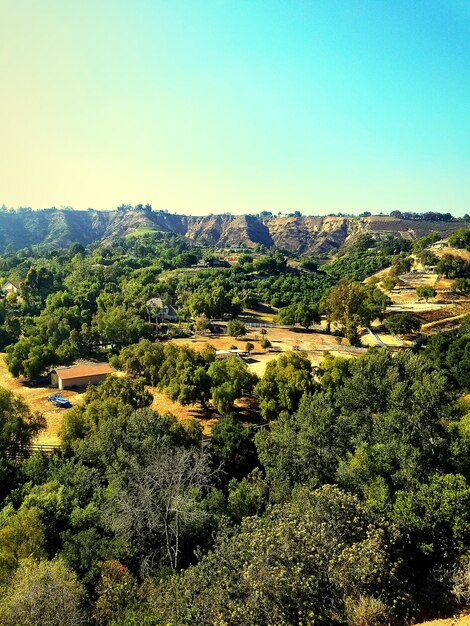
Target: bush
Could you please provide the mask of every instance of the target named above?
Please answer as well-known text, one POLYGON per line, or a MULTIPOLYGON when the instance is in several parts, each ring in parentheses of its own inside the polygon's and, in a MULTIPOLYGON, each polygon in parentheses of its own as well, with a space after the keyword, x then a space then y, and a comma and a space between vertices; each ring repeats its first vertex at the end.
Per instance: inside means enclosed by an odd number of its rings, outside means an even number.
POLYGON ((228 335, 234 337, 238 337, 242 336, 246 334, 246 328, 244 324, 240 320, 234 319, 227 322, 227 331, 228 335))
POLYGON ((421 326, 421 320, 416 316, 407 312, 401 313, 392 313, 384 322, 385 326, 389 332, 404 335, 415 332, 420 330, 421 326))
POLYGON ((265 337, 267 336, 263 336, 260 342, 260 345, 263 350, 265 350, 271 347, 271 342, 265 337))
POLYGON ((470 602, 470 563, 468 562, 455 569, 452 579, 452 594, 460 605, 467 606, 470 602))
POLYGON ((36 626, 40 624, 51 626, 74 626, 82 622, 84 615, 82 609, 84 598, 84 591, 75 574, 69 570, 61 560, 35 562, 33 559, 25 559, 21 563, 0 601, 0 623, 4 626, 36 626))
POLYGON ((351 626, 377 626, 388 623, 388 613, 386 605, 380 600, 369 596, 360 596, 357 598, 346 600, 346 607, 347 623, 351 626))

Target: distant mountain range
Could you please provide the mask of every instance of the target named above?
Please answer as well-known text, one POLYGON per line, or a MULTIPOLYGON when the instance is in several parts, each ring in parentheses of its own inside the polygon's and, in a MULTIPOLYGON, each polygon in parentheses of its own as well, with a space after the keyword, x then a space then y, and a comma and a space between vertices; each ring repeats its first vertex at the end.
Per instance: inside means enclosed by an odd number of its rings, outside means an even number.
POLYGON ((4 252, 7 246, 19 249, 32 245, 43 244, 56 248, 67 247, 76 242, 86 245, 99 241, 108 241, 114 238, 155 231, 176 233, 195 243, 223 246, 244 245, 250 248, 259 243, 269 247, 276 246, 281 249, 293 252, 316 254, 338 248, 361 233, 384 234, 391 233, 411 240, 436 230, 443 238, 464 225, 460 221, 448 221, 412 220, 387 216, 349 217, 280 216, 263 218, 251 215, 213 215, 202 217, 179 215, 158 211, 111 211, 56 209, 45 209, 36 211, 0 212, 0 253, 4 252))

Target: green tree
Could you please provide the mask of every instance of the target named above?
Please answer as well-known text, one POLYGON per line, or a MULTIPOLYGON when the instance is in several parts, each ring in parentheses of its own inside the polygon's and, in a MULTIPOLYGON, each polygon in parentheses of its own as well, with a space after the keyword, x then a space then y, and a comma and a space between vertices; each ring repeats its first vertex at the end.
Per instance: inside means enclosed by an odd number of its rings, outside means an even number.
POLYGON ((428 562, 426 567, 430 569, 435 566, 452 565, 460 557, 467 553, 470 536, 470 488, 463 476, 450 474, 432 476, 427 482, 412 490, 398 492, 393 511, 393 518, 409 536, 410 545, 422 554, 428 562))
POLYGON ((14 480, 19 468, 15 458, 20 454, 22 456, 27 454, 27 449, 32 440, 45 426, 45 419, 41 414, 32 412, 21 398, 15 395, 10 391, 0 387, 0 502, 14 485, 14 480))
POLYGON ((470 278, 457 278, 453 281, 452 285, 452 289, 456 292, 465 295, 469 295, 470 293, 470 278))
POLYGON ((97 399, 105 400, 109 398, 117 399, 130 406, 135 409, 150 406, 153 400, 152 396, 145 388, 145 381, 142 379, 131 379, 124 377, 119 377, 115 375, 111 375, 106 378, 104 382, 97 386, 91 387, 87 390, 86 401, 90 402, 97 399))
POLYGON ((323 307, 327 315, 329 321, 334 321, 339 323, 344 329, 346 335, 352 344, 356 344, 360 343, 358 332, 358 326, 367 326, 374 319, 383 313, 386 303, 386 297, 375 287, 370 287, 352 282, 346 279, 342 279, 338 284, 329 291, 323 302, 323 307))
POLYGON ((441 257, 436 267, 437 273, 443 275, 447 278, 454 279, 460 277, 466 277, 470 276, 470 263, 462 258, 454 255, 446 254, 441 257))
POLYGON ((321 318, 318 311, 318 307, 314 304, 306 304, 302 301, 280 309, 277 317, 279 324, 292 325, 298 324, 306 329, 309 329, 313 323, 319 323, 321 318))
POLYGON ((419 318, 411 313, 404 312, 402 313, 395 313, 388 316, 385 321, 386 328, 392 333, 404 335, 419 331, 421 327, 421 322, 419 318))
POLYGON ((150 337, 153 332, 153 328, 151 324, 142 320, 142 318, 134 311, 121 306, 116 306, 104 311, 98 311, 94 319, 94 324, 101 340, 104 345, 111 345, 113 351, 118 351, 123 347, 135 343, 144 337, 150 337))
POLYGON ((23 559, 0 600, 0 623, 5 626, 36 626, 40 625, 57 626, 76 626, 84 621, 85 614, 83 610, 85 597, 84 590, 74 574, 65 565, 61 560, 47 561, 36 561, 32 559, 23 559))
POLYGON ((269 420, 275 419, 282 410, 292 411, 296 409, 303 394, 311 392, 315 389, 311 363, 307 357, 297 352, 282 354, 276 359, 268 362, 264 375, 256 386, 255 391, 259 399, 260 409, 264 418, 269 420))
POLYGON ((9 577, 17 568, 21 559, 29 557, 40 558, 44 556, 44 543, 45 537, 44 526, 40 519, 38 510, 35 508, 23 508, 16 512, 13 511, 11 505, 2 511, 1 516, 5 519, 1 520, 0 535, 0 584, 6 581, 9 577))
POLYGON ((217 410, 222 414, 228 414, 232 411, 234 401, 238 398, 251 393, 258 379, 254 374, 250 373, 246 364, 236 356, 225 360, 218 360, 213 362, 207 370, 212 382, 211 391, 211 400, 217 410))
POLYGON ((240 320, 234 319, 227 322, 227 335, 234 337, 238 337, 242 336, 246 334, 246 328, 244 324, 240 320))
POLYGON ((141 339, 139 343, 123 348, 119 354, 112 357, 110 361, 111 365, 126 372, 130 376, 144 378, 147 383, 156 386, 159 382, 159 371, 165 359, 163 346, 159 341, 153 342, 148 339, 141 339))
POLYGON ((230 481, 228 489, 228 509, 231 516, 237 523, 241 523, 244 517, 258 515, 267 502, 268 490, 266 483, 259 468, 255 468, 252 472, 239 481, 234 478, 230 481))
POLYGON ((240 478, 247 474, 256 464, 257 456, 253 441, 249 429, 243 427, 231 414, 223 417, 213 428, 210 445, 210 449, 215 461, 215 466, 222 465, 222 469, 225 475, 229 477, 240 478))
POLYGON ((320 376, 320 382, 323 388, 335 388, 342 384, 350 374, 350 359, 342 357, 335 357, 328 353, 327 352, 318 369, 318 372, 320 376))
POLYGON ((417 296, 421 298, 425 298, 425 301, 428 302, 429 298, 434 298, 437 294, 436 290, 433 287, 429 286, 419 286, 416 290, 417 296))
POLYGON ((383 288, 389 291, 393 289, 396 285, 397 283, 397 279, 395 275, 390 275, 386 277, 381 281, 383 288))
POLYGON ((421 253, 420 252, 418 259, 419 257, 420 262, 425 266, 434 266, 438 264, 439 260, 439 258, 434 253, 429 250, 424 249, 421 253))
POLYGON ((457 230, 449 236, 448 241, 450 246, 458 248, 463 248, 470 249, 470 228, 466 227, 466 228, 459 229, 457 230))

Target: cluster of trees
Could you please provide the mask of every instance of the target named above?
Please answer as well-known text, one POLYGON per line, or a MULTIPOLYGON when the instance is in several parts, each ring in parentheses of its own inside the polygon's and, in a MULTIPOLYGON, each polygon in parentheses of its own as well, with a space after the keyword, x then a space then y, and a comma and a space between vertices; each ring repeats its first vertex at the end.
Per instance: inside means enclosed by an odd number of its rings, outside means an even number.
POLYGON ((309 273, 288 268, 285 256, 276 252, 265 254, 255 260, 248 254, 240 255, 240 262, 229 268, 211 267, 185 270, 212 252, 191 245, 176 234, 151 233, 140 237, 116 239, 111 244, 100 244, 89 250, 76 243, 68 249, 43 253, 26 250, 4 255, 0 260, 0 277, 13 279, 21 282, 21 296, 10 295, 0 303, 0 348, 8 351, 7 361, 12 374, 35 378, 56 365, 70 363, 80 357, 104 358, 143 338, 150 338, 163 331, 151 323, 154 317, 146 303, 155 296, 176 307, 181 321, 193 320, 199 331, 209 328, 212 319, 235 318, 245 309, 264 301, 285 310, 280 313, 283 323, 299 323, 307 328, 317 320, 316 306, 328 291, 343 278, 357 281, 401 258, 410 244, 398 238, 389 237, 376 239, 366 236, 360 238, 337 259, 318 268, 311 264, 309 273))
POLYGON ((307 304, 303 302, 298 302, 287 307, 281 308, 278 313, 277 318, 278 323, 284 325, 294 325, 298 324, 308 330, 313 324, 320 322, 321 318, 318 306, 314 304, 307 304))
POLYGON ((221 414, 229 414, 233 409, 233 404, 236 399, 251 393, 258 378, 249 372, 246 363, 237 357, 221 360, 215 360, 215 350, 209 347, 199 353, 186 345, 179 346, 169 343, 152 342, 144 339, 135 345, 124 348, 118 356, 113 357, 111 363, 134 378, 144 380, 146 383, 157 387, 182 404, 200 403, 205 409, 209 400, 221 414))
MULTIPOLYGON (((462 598, 470 598, 468 558, 470 547, 470 407, 461 397, 470 390, 470 322, 466 319, 458 330, 434 334, 423 347, 394 354, 375 348, 356 360, 326 356, 317 368, 300 351, 284 354, 269 362, 261 380, 251 374, 241 359, 216 360, 212 348, 200 352, 156 339, 145 302, 158 295, 203 326, 216 317, 232 317, 246 306, 262 301, 280 305, 279 320, 308 328, 322 311, 354 343, 359 341, 359 328, 384 317, 388 298, 374 285, 355 282, 391 263, 399 271, 406 267, 410 244, 391 238, 360 238, 335 261, 302 272, 289 269, 282 254, 266 254, 257 261, 245 254, 234 267, 186 270, 203 252, 172 235, 154 234, 85 250, 82 246, 44 255, 25 251, 0 258, 0 274, 23 281, 22 298, 9 297, 0 303, 0 339, 7 348, 10 371, 34 377, 52 365, 82 356, 113 354, 112 363, 128 375, 112 377, 86 392, 83 402, 66 412, 61 433, 62 447, 58 454, 30 453, 30 444, 45 422, 9 391, 0 389, 0 621, 7 626, 67 625, 120 626, 175 624, 347 624, 352 626, 403 623, 447 609, 456 611, 462 598), (180 424, 174 417, 154 411, 150 384, 183 404, 211 405, 221 416, 207 441, 196 419, 180 424), (243 428, 234 409, 235 401, 248 393, 258 401, 263 428, 243 428)), ((405 334, 419 331, 419 320, 407 313, 387 316, 385 324, 393 332, 405 334)), ((239 319, 227 322, 234 337, 244 333, 239 319)))
POLYGON ((470 250, 470 227, 459 229, 450 235, 448 239, 449 245, 456 248, 462 248, 470 250))
POLYGON ((150 212, 152 211, 152 207, 148 202, 144 205, 140 203, 134 206, 130 204, 122 204, 118 206, 116 210, 119 212, 137 211, 138 212, 150 212))
POLYGON ((470 319, 468 315, 458 329, 449 331, 444 331, 431 335, 428 340, 425 349, 425 353, 432 362, 436 368, 445 373, 448 378, 456 388, 468 388, 470 385, 470 319))
POLYGON ((18 253, 1 258, 0 273, 21 283, 21 297, 9 296, 0 303, 0 348, 8 348, 8 365, 12 374, 35 378, 52 366, 69 363, 80 357, 100 357, 119 351, 122 347, 136 343, 141 337, 153 337, 156 329, 150 322, 152 314, 145 303, 157 295, 167 302, 181 303, 182 319, 204 315, 208 318, 237 315, 249 299, 249 294, 242 293, 243 300, 220 279, 202 281, 197 279, 188 293, 185 281, 165 281, 160 279, 166 271, 191 266, 202 254, 174 235, 153 234, 139 238, 114 241, 112 245, 101 245, 90 253, 78 244, 65 251, 51 253, 44 257, 18 253), (177 286, 182 289, 177 296, 177 286))
POLYGON ((470 277, 470 263, 461 257, 449 254, 444 254, 439 260, 436 267, 436 272, 443 275, 447 278, 455 279, 456 278, 466 278, 470 277))
POLYGON ((411 212, 404 212, 397 210, 395 210, 390 213, 391 216, 396 217, 400 219, 415 220, 430 221, 434 221, 443 222, 454 221, 454 218, 451 213, 446 213, 434 212, 430 211, 421 213, 411 212))
POLYGON ((364 285, 344 278, 327 291, 319 304, 307 304, 303 302, 295 303, 279 310, 277 320, 280 324, 293 325, 298 324, 307 329, 315 323, 319 323, 321 319, 321 314, 325 314, 329 325, 333 322, 337 322, 352 345, 360 345, 359 328, 367 326, 377 318, 382 320, 385 314, 385 310, 391 299, 373 284, 364 285))
POLYGON ((187 348, 145 340, 123 349, 115 361, 130 375, 109 377, 102 385, 88 390, 82 403, 67 412, 61 434, 64 447, 59 455, 26 454, 28 444, 42 426, 41 417, 32 415, 23 402, 4 390, 0 394, 1 505, 0 510, 0 621, 10 626, 34 626, 47 618, 50 625, 81 623, 120 626, 139 624, 280 624, 307 623, 370 624, 413 621, 425 614, 458 607, 458 599, 469 593, 467 556, 470 548, 469 406, 459 399, 470 387, 470 335, 467 320, 458 331, 433 335, 421 355, 406 349, 395 356, 376 348, 356 360, 327 356, 316 370, 301 353, 284 354, 269 363, 264 376, 253 388, 268 426, 257 431, 243 428, 233 416, 231 403, 217 405, 224 415, 203 447, 200 424, 192 420, 184 425, 151 409, 152 398, 144 383, 157 385, 183 402, 207 389, 206 401, 215 402, 236 386, 235 394, 256 382, 238 359, 215 361, 213 351, 197 353, 187 348))
POLYGON ((412 247, 413 253, 417 255, 422 252, 431 245, 435 243, 441 239, 441 236, 436 232, 434 231, 426 235, 415 240, 412 247))

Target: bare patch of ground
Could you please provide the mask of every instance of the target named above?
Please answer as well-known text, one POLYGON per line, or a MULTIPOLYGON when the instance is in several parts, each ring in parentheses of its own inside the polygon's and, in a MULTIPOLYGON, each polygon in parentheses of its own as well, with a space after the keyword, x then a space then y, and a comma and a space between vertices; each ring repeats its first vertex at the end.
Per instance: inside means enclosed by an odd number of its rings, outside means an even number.
POLYGON ((154 387, 147 387, 152 394, 154 399, 151 408, 161 414, 169 413, 175 416, 180 422, 185 423, 192 419, 197 419, 203 428, 203 434, 207 435, 210 434, 212 428, 219 418, 219 415, 215 412, 205 412, 199 404, 193 404, 184 406, 172 400, 165 394, 159 391, 154 387))
POLYGON ((459 615, 446 618, 432 620, 424 622, 416 626, 470 626, 470 612, 466 611, 459 615))
MULTIPOLYGON (((251 371, 259 376, 263 375, 268 362, 276 358, 282 353, 298 349, 308 356, 314 365, 319 365, 327 351, 336 356, 349 356, 342 351, 335 336, 314 330, 306 330, 294 327, 271 327, 266 329, 266 336, 271 344, 271 349, 263 350, 260 345, 261 336, 258 330, 252 330, 242 338, 235 339, 231 337, 214 335, 197 336, 189 338, 171 340, 176 344, 188 344, 196 350, 201 351, 209 344, 217 350, 228 349, 235 345, 238 349, 244 349, 247 341, 253 343, 255 347, 247 361, 248 366, 251 371)), ((341 343, 346 346, 348 342, 344 338, 341 343)))
MULTIPOLYGON (((153 387, 148 387, 154 398, 151 408, 161 414, 171 414, 175 416, 179 422, 184 424, 193 419, 197 420, 201 426, 203 431, 203 435, 210 435, 213 428, 220 418, 220 414, 210 407, 205 411, 200 404, 193 404, 184 406, 179 403, 172 400, 164 393, 153 387)), ((262 422, 257 412, 257 404, 255 400, 251 398, 241 398, 235 402, 235 412, 241 423, 245 426, 253 426, 262 422)))
POLYGON ((447 255, 457 256, 462 258, 465 260, 470 262, 470 251, 464 249, 449 247, 444 247, 435 253, 439 258, 447 255))

